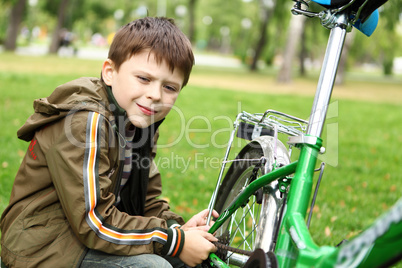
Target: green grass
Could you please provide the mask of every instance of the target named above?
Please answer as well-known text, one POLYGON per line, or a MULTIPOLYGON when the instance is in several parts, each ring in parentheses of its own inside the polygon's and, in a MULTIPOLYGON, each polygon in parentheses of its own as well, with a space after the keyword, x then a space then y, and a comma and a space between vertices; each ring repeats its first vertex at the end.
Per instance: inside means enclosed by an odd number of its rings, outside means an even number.
MULTIPOLYGON (((402 143, 401 126, 402 100, 387 101, 381 98, 368 101, 358 101, 358 97, 340 97, 336 95, 330 107, 330 115, 323 137, 333 138, 327 146, 328 152, 322 157, 328 161, 311 226, 313 237, 319 244, 333 245, 358 233, 390 206, 401 196, 402 186, 401 164, 402 158, 399 147, 402 143)), ((239 111, 262 112, 269 108, 278 110, 308 119, 313 97, 310 93, 300 94, 275 92, 267 93, 258 93, 248 89, 242 90, 232 90, 229 83, 219 86, 220 82, 229 82, 235 78, 250 79, 250 85, 264 79, 268 71, 250 75, 244 70, 229 71, 212 68, 195 68, 193 75, 195 83, 191 83, 183 90, 175 108, 161 127, 160 147, 158 151, 158 158, 160 170, 163 176, 163 198, 170 200, 172 210, 183 215, 187 220, 193 214, 207 207, 212 192, 219 172, 219 163, 225 154, 225 148, 235 116, 239 111), (201 78, 210 76, 214 80, 203 83, 201 78)), ((73 59, 61 59, 53 57, 20 57, 9 54, 0 54, 0 147, 0 212, 4 210, 8 202, 14 177, 28 144, 17 139, 16 132, 33 111, 32 104, 34 99, 48 96, 56 86, 81 76, 98 76, 100 72, 101 62, 73 59)), ((381 80, 370 92, 377 90, 378 97, 390 87, 395 92, 402 89, 399 79, 392 82, 385 82, 381 80)), ((303 91, 305 87, 314 87, 313 80, 296 79, 293 86, 303 91)), ((350 81, 354 88, 370 86, 363 81, 350 81)), ((235 146, 233 152, 239 151, 239 146, 235 146)))

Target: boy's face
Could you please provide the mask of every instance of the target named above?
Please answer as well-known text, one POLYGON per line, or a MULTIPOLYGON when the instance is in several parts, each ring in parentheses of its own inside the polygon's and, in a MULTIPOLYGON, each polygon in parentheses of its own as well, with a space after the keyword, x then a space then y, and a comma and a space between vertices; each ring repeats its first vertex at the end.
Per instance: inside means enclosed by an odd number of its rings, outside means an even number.
POLYGON ((106 84, 112 87, 112 91, 115 98, 119 105, 125 110, 130 121, 135 127, 144 128, 162 119, 168 114, 175 102, 180 92, 184 80, 184 76, 181 71, 176 67, 172 73, 165 61, 160 64, 158 64, 153 54, 146 50, 136 54, 122 64, 117 72, 113 66, 113 62, 106 60, 103 65, 102 72, 102 76, 106 84))

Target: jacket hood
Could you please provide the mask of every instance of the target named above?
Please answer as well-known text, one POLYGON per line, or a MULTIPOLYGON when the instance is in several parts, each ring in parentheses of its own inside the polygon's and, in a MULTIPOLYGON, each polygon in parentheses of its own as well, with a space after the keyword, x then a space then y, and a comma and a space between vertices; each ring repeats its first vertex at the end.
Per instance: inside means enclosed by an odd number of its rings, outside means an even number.
POLYGON ((108 118, 111 114, 108 103, 107 87, 99 78, 86 78, 84 77, 71 81, 56 88, 52 94, 48 97, 35 100, 33 105, 35 113, 30 116, 22 127, 18 130, 17 134, 20 139, 27 141, 31 141, 37 129, 61 119, 75 112, 83 110, 97 112, 108 118))

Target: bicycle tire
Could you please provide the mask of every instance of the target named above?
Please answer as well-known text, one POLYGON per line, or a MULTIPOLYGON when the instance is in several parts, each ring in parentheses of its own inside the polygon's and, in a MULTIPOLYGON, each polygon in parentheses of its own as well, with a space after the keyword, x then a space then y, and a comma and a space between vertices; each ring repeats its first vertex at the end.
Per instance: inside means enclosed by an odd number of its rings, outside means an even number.
MULTIPOLYGON (((267 217, 268 212, 265 208, 267 201, 276 202, 280 195, 281 202, 286 198, 278 189, 278 183, 275 181, 263 189, 262 193, 262 203, 258 205, 256 195, 251 196, 246 204, 238 209, 217 231, 216 236, 218 237, 229 236, 227 240, 223 239, 228 246, 252 252, 258 248, 262 248, 266 252, 273 251, 276 235, 278 230, 280 217, 274 216, 276 222, 272 222, 272 217, 267 217), (269 244, 263 242, 263 237, 267 234, 271 236, 269 244), (266 230, 269 224, 277 226, 271 226, 270 231, 266 230)), ((268 173, 276 160, 277 165, 287 165, 290 161, 288 152, 285 146, 279 141, 270 136, 261 136, 248 144, 244 147, 233 162, 223 180, 218 192, 215 209, 220 213, 234 200, 239 193, 241 189, 249 184, 249 179, 254 170, 256 161, 262 157, 266 159, 267 163, 258 169, 258 176, 268 173), (241 161, 246 159, 251 161, 241 161)), ((241 260, 231 260, 231 253, 227 254, 227 262, 241 267, 247 260, 249 256, 236 256, 241 260)), ((282 214, 284 204, 280 204, 275 214, 282 214)))

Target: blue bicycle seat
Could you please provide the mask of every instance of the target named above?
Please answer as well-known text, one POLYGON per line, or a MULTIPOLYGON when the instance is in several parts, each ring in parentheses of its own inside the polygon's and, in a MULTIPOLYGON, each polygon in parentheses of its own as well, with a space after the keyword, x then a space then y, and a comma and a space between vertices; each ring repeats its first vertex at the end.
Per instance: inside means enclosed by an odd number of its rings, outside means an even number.
POLYGON ((371 35, 375 30, 377 26, 379 18, 379 13, 377 8, 363 23, 361 19, 359 19, 355 22, 353 26, 357 29, 363 33, 367 36, 371 36, 371 35))
POLYGON ((315 2, 319 4, 330 8, 334 8, 346 5, 347 4, 351 1, 349 0, 312 0, 315 2))
MULTIPOLYGON (((360 14, 358 19, 353 26, 366 35, 369 36, 374 32, 378 24, 379 16, 378 8, 389 0, 355 0, 351 5, 347 7, 353 14, 360 10, 360 14)), ((349 4, 352 0, 311 0, 318 4, 330 9, 343 7, 349 4)))

